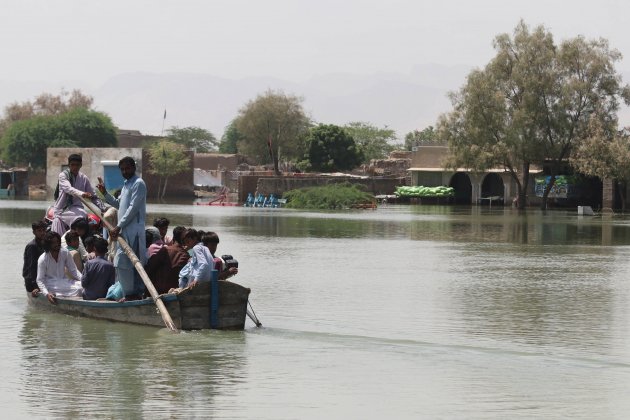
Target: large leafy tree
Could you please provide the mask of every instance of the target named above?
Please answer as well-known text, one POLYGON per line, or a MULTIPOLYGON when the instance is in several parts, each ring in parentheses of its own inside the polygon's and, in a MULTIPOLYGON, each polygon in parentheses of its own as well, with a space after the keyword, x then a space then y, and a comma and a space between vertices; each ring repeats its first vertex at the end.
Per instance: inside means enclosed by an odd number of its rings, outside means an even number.
POLYGON ((148 151, 150 165, 149 172, 159 177, 158 196, 161 200, 166 192, 168 181, 170 178, 187 170, 190 166, 190 161, 189 157, 186 153, 183 145, 165 139, 153 144, 148 151))
POLYGON ((242 138, 236 127, 234 119, 226 128, 223 135, 222 134, 221 142, 219 146, 219 152, 221 153, 234 154, 238 153, 238 143, 242 138))
POLYGON ((84 94, 79 90, 74 90, 70 92, 63 90, 57 96, 49 93, 43 93, 38 96, 32 101, 18 102, 14 102, 6 106, 4 110, 4 115, 0 121, 0 136, 13 122, 25 120, 37 116, 46 116, 59 115, 77 109, 91 109, 93 102, 93 97, 84 94))
POLYGON ((370 160, 377 159, 383 159, 387 157, 391 151, 395 150, 396 135, 395 131, 386 127, 379 128, 369 123, 363 122, 351 122, 344 126, 345 130, 354 140, 361 150, 363 155, 364 163, 369 163, 370 160))
POLYGON ((167 137, 170 141, 180 144, 186 148, 201 153, 205 153, 217 151, 218 141, 210 131, 199 127, 181 127, 173 126, 166 131, 167 137))
POLYGON ((51 147, 115 147, 117 143, 116 130, 110 118, 102 113, 81 108, 76 109, 57 115, 46 115, 36 116, 12 123, 2 137, 3 159, 13 165, 24 165, 28 164, 36 168, 44 168, 46 164, 46 148, 51 147))
POLYGON ((307 138, 308 151, 307 158, 311 169, 315 171, 326 172, 330 172, 350 170, 360 165, 363 160, 363 156, 361 151, 354 140, 345 129, 335 125, 329 125, 321 124, 311 129, 307 138))
POLYGON ((617 183, 622 203, 622 211, 626 209, 627 198, 626 194, 628 182, 630 182, 630 135, 626 132, 619 132, 607 129, 598 118, 592 118, 589 124, 585 140, 572 152, 570 162, 575 169, 584 174, 598 177, 602 179, 612 179, 617 183))
POLYGON ((546 199, 555 179, 570 153, 584 138, 589 119, 596 109, 602 110, 597 115, 605 125, 615 124, 620 98, 630 99, 629 88, 622 85, 613 64, 621 58, 616 50, 610 50, 605 40, 586 41, 581 36, 555 45, 551 32, 540 26, 531 31, 522 20, 515 29, 513 36, 503 34, 496 37, 494 43, 497 54, 482 70, 475 70, 468 76, 466 84, 458 92, 451 95, 454 111, 440 117, 438 125, 438 138, 449 143, 449 166, 483 170, 495 167, 504 167, 517 183, 520 208, 524 206, 529 178, 529 166, 534 163, 548 167, 552 180, 545 190, 542 206, 546 208, 546 199))
POLYGON ((240 136, 237 145, 239 152, 249 156, 262 163, 273 163, 276 174, 280 174, 278 162, 282 159, 289 160, 301 157, 304 152, 304 139, 310 125, 310 120, 306 115, 302 107, 302 99, 296 96, 286 94, 281 91, 274 91, 270 90, 250 101, 241 108, 234 122, 236 129, 240 136))

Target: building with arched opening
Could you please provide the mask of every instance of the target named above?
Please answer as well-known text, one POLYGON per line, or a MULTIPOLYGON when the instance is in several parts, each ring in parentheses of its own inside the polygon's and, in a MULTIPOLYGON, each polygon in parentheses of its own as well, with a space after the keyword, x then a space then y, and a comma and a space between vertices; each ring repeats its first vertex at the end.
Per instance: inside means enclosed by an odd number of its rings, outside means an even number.
MULTIPOLYGON (((492 169, 482 172, 473 172, 465 169, 451 170, 445 170, 443 164, 448 151, 447 146, 418 146, 412 151, 410 173, 410 184, 414 186, 420 185, 429 187, 442 186, 448 186, 453 187, 455 194, 453 201, 456 204, 510 204, 517 198, 518 192, 516 183, 509 172, 502 168, 492 169)), ((533 176, 543 171, 533 166, 530 170, 530 180, 527 193, 528 197, 534 197, 534 181, 533 176)))

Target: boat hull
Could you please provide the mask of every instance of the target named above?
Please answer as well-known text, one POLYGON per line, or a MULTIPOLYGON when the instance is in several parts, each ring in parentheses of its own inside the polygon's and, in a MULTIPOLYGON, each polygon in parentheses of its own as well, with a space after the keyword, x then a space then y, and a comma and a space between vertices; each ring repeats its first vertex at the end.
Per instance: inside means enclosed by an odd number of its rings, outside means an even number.
MULTIPOLYGON (((95 301, 89 301, 78 298, 57 298, 57 303, 52 305, 43 294, 35 297, 28 294, 29 305, 37 309, 76 316, 120 322, 159 327, 164 327, 164 322, 151 298, 137 301, 119 302, 101 300, 95 301)), ((210 282, 200 282, 195 287, 185 289, 178 293, 162 295, 162 299, 176 327, 184 330, 211 329, 211 291, 210 282)), ((230 330, 242 330, 245 325, 248 297, 251 290, 230 281, 218 281, 219 296, 215 329, 230 330)))

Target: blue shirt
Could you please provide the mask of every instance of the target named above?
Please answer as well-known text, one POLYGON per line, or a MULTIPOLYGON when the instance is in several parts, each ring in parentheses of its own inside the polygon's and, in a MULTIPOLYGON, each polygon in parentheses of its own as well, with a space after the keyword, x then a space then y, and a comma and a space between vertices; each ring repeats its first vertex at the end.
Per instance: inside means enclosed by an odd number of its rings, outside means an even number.
MULTIPOLYGON (((117 226, 121 228, 121 235, 132 249, 140 261, 143 266, 147 262, 146 249, 145 223, 146 213, 146 196, 147 192, 145 182, 136 175, 125 181, 118 200, 108 193, 104 196, 107 202, 118 209, 118 222, 117 226)), ((114 261, 114 266, 133 270, 133 265, 120 246, 118 246, 114 261)))
POLYGON ((114 284, 115 276, 115 268, 111 262, 100 256, 86 262, 83 271, 83 276, 81 282, 83 289, 83 298, 86 300, 94 300, 100 298, 105 298, 109 287, 114 284))

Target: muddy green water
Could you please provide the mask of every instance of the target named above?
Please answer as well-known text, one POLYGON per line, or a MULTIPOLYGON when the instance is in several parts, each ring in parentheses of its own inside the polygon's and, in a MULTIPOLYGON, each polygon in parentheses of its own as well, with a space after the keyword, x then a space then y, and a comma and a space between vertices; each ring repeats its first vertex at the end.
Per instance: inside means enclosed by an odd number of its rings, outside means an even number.
POLYGON ((479 207, 390 206, 373 211, 319 213, 271 209, 220 208, 184 205, 149 205, 150 216, 165 215, 173 222, 220 233, 219 253, 230 253, 241 263, 236 281, 252 289, 251 301, 265 328, 257 329, 248 321, 245 332, 190 332, 177 335, 158 329, 38 313, 27 308, 21 273, 23 247, 31 239, 30 222, 42 216, 46 202, 0 200, 0 259, 4 273, 5 292, 0 299, 0 403, 7 418, 98 418, 397 419, 628 418, 630 411, 630 219, 620 216, 578 217, 575 211, 520 214, 511 209, 479 207))

